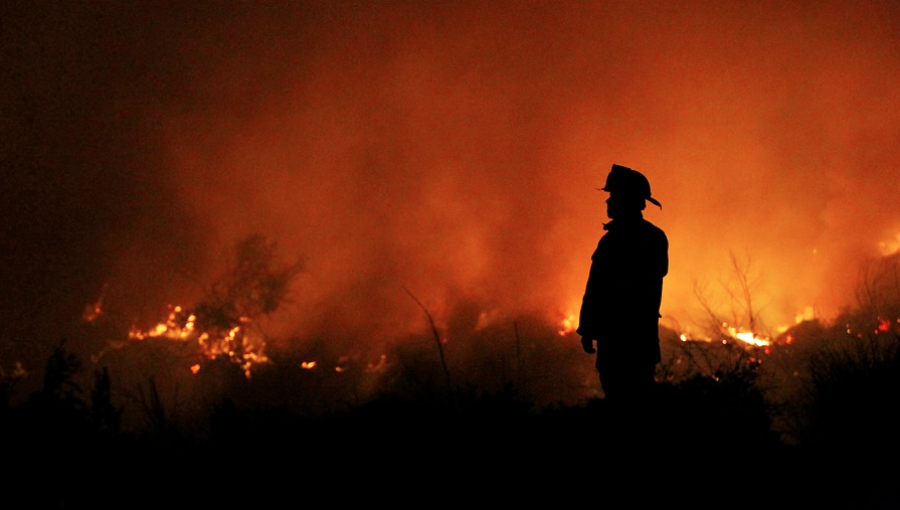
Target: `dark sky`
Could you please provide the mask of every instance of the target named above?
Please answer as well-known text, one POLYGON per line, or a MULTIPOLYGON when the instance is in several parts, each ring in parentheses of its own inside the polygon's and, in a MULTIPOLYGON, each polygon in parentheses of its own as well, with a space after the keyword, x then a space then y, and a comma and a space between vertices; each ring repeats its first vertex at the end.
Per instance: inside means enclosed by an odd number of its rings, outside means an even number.
POLYGON ((896 204, 900 172, 900 6, 894 1, 619 2, 237 1, 9 1, 0 6, 2 139, 0 205, 0 307, 5 361, 77 333, 83 308, 102 296, 106 318, 125 329, 158 319, 167 304, 193 301, 222 265, 235 241, 256 232, 276 241, 282 255, 305 260, 291 306, 280 315, 275 333, 303 339, 337 330, 383 338, 423 326, 421 310, 402 289, 412 290, 440 321, 462 305, 483 322, 522 312, 544 314, 553 321, 577 310, 592 250, 606 218, 600 187, 612 162, 646 173, 663 210, 650 206, 645 215, 669 233, 672 259, 662 307, 667 321, 687 330, 700 318, 695 288, 728 317, 734 309, 719 285, 731 282, 729 254, 749 262, 756 303, 770 327, 790 322, 809 305, 825 318, 851 302, 860 263, 896 246, 900 225, 896 204))

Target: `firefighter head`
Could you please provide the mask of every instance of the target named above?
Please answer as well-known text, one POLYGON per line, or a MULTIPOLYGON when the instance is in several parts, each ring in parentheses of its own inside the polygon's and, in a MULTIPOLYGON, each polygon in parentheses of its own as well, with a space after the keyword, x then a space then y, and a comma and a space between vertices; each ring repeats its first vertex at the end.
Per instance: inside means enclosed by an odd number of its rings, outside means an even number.
POLYGON ((646 206, 647 200, 661 208, 661 204, 651 196, 651 191, 648 179, 640 172, 624 166, 614 164, 609 173, 604 187, 598 189, 611 193, 607 201, 608 209, 609 218, 619 215, 622 211, 642 211, 646 206))

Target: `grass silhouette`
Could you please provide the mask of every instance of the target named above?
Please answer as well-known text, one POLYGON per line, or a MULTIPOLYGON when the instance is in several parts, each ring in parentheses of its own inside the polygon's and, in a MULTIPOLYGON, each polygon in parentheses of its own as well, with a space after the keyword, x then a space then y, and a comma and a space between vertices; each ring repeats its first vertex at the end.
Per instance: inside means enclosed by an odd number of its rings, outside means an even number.
MULTIPOLYGON (((140 401, 145 426, 133 431, 121 427, 123 409, 112 400, 116 384, 105 371, 96 371, 92 388, 83 388, 75 379, 83 365, 61 342, 46 364, 43 387, 17 404, 11 397, 15 381, 8 376, 3 380, 6 398, 1 402, 3 449, 15 463, 42 470, 44 478, 58 489, 29 496, 53 505, 98 504, 98 495, 85 488, 105 479, 104 486, 121 497, 144 482, 157 481, 150 499, 172 497, 175 491, 219 481, 224 465, 237 477, 262 483, 293 473, 314 484, 335 477, 391 484, 402 478, 439 489, 468 481, 467 487, 456 489, 470 495, 476 486, 482 493, 525 501, 537 491, 549 497, 583 478, 588 487, 598 479, 610 484, 607 496, 624 495, 625 477, 642 476, 662 491, 639 497, 677 500, 691 484, 701 484, 710 503, 734 496, 746 504, 815 504, 823 506, 888 507, 897 497, 891 461, 898 457, 897 420, 891 411, 900 390, 900 359, 895 338, 883 337, 879 342, 855 343, 852 350, 831 350, 810 358, 811 383, 791 412, 804 414, 789 442, 775 426, 774 415, 785 410, 772 403, 760 383, 760 364, 744 356, 710 374, 699 373, 659 383, 657 406, 639 419, 619 413, 599 397, 572 404, 539 405, 511 381, 492 390, 465 383, 447 390, 439 376, 415 392, 386 391, 323 413, 301 413, 287 405, 227 396, 207 401, 204 417, 181 423, 175 404, 168 407, 151 378, 140 401)), ((220 367, 249 388, 258 382, 246 379, 238 366, 226 361, 220 367)))

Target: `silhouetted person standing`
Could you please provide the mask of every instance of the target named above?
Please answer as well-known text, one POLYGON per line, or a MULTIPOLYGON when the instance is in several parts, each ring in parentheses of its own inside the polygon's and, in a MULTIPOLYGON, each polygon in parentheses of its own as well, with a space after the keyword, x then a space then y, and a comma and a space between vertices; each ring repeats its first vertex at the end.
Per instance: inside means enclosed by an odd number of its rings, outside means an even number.
POLYGON ((605 231, 594 252, 582 304, 578 330, 584 351, 596 355, 596 366, 607 401, 619 405, 641 405, 653 394, 655 367, 661 360, 658 330, 662 295, 663 279, 668 272, 668 239, 663 231, 645 219, 642 212, 648 200, 661 208, 661 204, 652 197, 649 182, 643 174, 628 167, 613 165, 602 190, 609 192, 606 215, 612 220, 603 226, 605 231))

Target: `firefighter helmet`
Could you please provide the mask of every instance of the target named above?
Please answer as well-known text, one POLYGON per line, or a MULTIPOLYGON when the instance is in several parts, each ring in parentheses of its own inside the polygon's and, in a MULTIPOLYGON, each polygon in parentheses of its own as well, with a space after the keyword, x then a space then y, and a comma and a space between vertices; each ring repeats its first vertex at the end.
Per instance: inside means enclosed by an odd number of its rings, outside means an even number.
POLYGON ((606 191, 612 193, 620 193, 639 197, 649 201, 661 208, 661 204, 651 196, 651 191, 648 179, 641 173, 628 167, 622 166, 617 164, 613 164, 603 188, 598 188, 598 190, 606 191))

